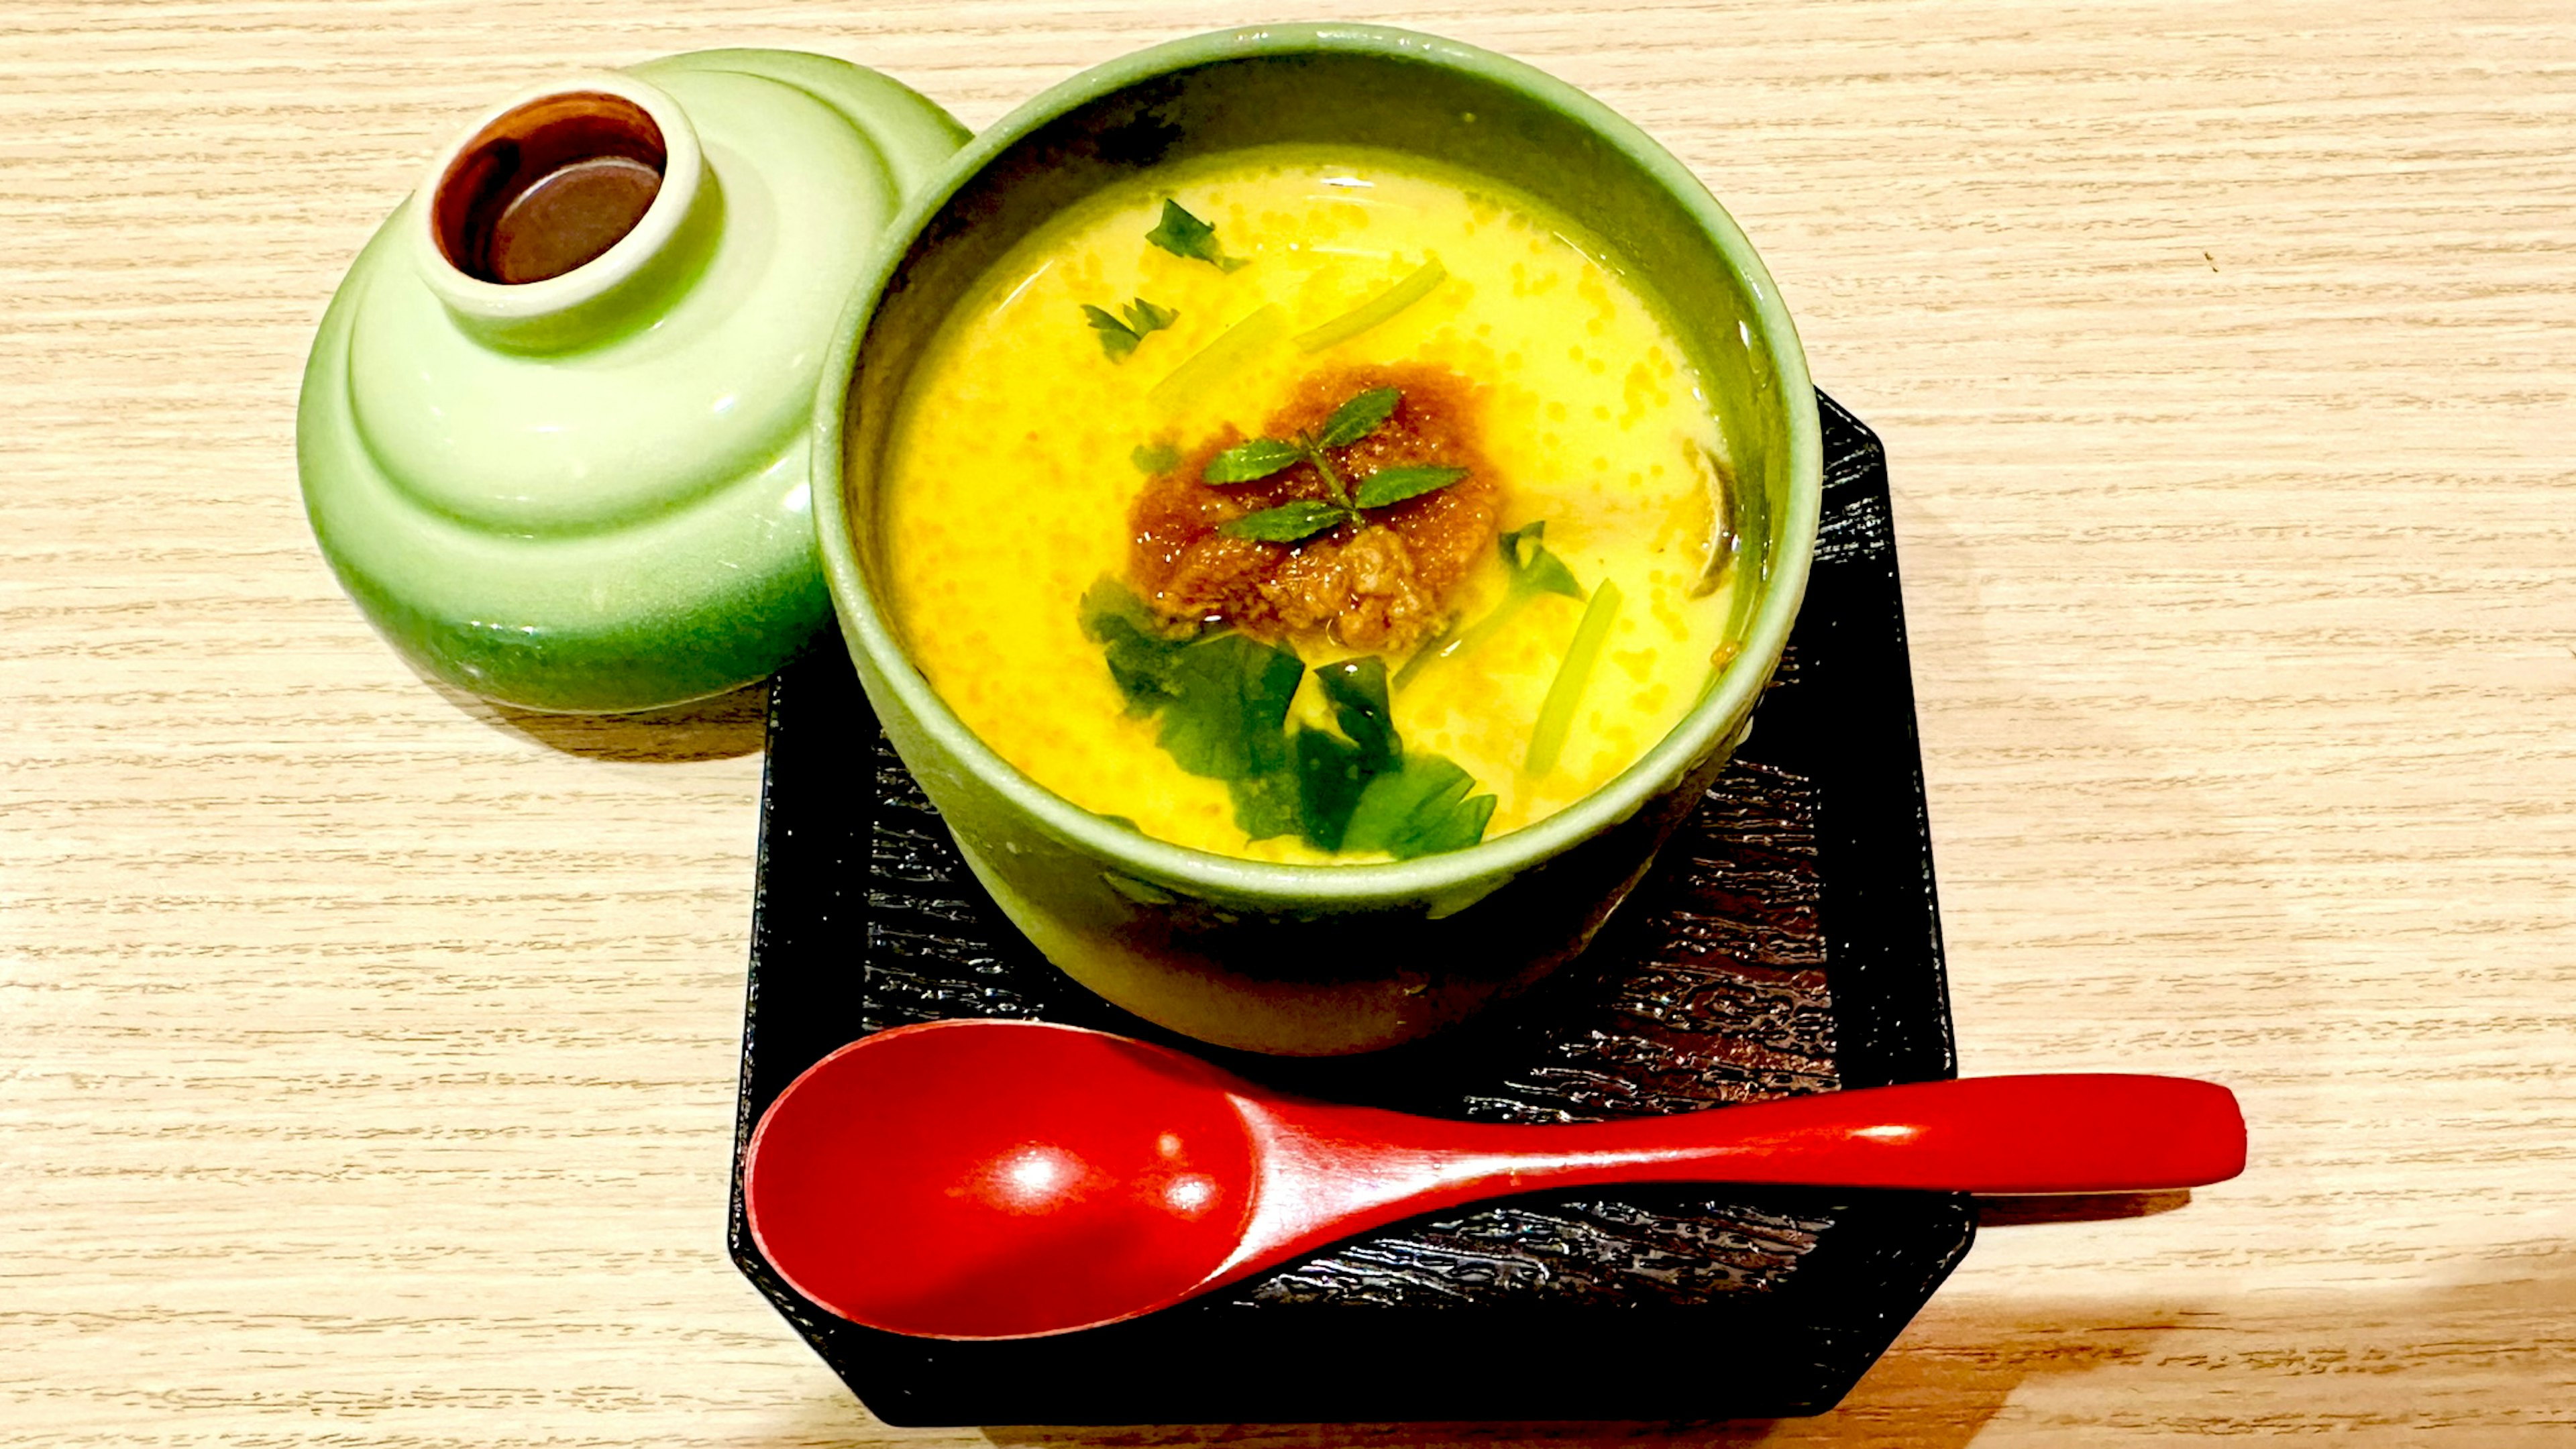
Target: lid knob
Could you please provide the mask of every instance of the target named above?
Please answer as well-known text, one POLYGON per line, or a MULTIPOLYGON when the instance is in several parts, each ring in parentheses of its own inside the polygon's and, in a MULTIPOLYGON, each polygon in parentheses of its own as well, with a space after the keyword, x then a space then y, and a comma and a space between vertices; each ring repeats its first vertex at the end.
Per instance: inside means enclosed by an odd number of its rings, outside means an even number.
POLYGON ((464 327, 503 345, 544 348, 588 340, 610 312, 626 322, 681 270, 672 264, 711 244, 715 188, 690 117, 667 91, 630 75, 603 72, 567 78, 517 95, 465 130, 430 163, 410 223, 413 262, 424 282, 464 327))
POLYGON ((623 96, 585 89, 550 93, 502 113, 469 140, 432 189, 429 218, 440 252, 457 269, 483 281, 514 285, 551 279, 593 260, 634 229, 660 190, 668 162, 668 144, 648 111, 623 96))

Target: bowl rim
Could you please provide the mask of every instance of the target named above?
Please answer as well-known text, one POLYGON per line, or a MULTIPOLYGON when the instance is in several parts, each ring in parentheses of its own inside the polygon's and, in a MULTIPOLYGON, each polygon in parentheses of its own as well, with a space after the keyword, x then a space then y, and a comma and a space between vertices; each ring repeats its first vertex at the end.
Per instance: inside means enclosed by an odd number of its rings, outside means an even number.
POLYGON ((1749 714, 1795 623, 1812 560, 1821 504, 1821 427, 1802 345, 1765 264, 1704 183, 1658 142, 1589 94, 1526 63, 1456 41, 1396 27, 1333 22, 1248 26, 1184 37, 1114 58, 1047 88, 971 139, 890 222, 869 272, 844 311, 818 383, 813 429, 813 512, 819 552, 846 645, 857 647, 901 705, 974 776, 1046 833, 1120 871, 1238 899, 1348 908, 1474 892, 1537 866, 1629 818, 1684 775, 1730 721, 1749 714), (1770 592, 1755 612, 1738 655, 1664 737, 1608 783, 1533 825, 1460 849, 1388 863, 1290 864, 1233 857, 1160 840, 1072 803, 1002 758, 949 709, 911 660, 870 592, 848 527, 845 423, 859 355, 886 289, 929 224, 974 176, 1041 127, 1084 105, 1160 76, 1244 59, 1325 53, 1369 55, 1460 70, 1560 112, 1620 151, 1672 196, 1712 241, 1743 284, 1777 372, 1788 424, 1789 494, 1770 592))

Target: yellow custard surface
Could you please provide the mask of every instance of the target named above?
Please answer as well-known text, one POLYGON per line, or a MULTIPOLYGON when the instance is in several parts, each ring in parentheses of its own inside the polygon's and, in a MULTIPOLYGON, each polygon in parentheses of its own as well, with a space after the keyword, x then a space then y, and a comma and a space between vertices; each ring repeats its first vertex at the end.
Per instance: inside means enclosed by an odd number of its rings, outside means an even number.
MULTIPOLYGON (((1132 717, 1078 611, 1085 589, 1128 568, 1130 506, 1147 481, 1139 449, 1190 449, 1229 428, 1253 437, 1301 379, 1326 369, 1389 363, 1436 365, 1483 384, 1482 453, 1503 475, 1502 528, 1545 520, 1545 541, 1588 591, 1614 580, 1625 598, 1555 769, 1534 776, 1523 769, 1537 712, 1584 611, 1584 601, 1542 594, 1476 648, 1426 666, 1393 695, 1404 748, 1447 755, 1498 799, 1486 840, 1544 819, 1612 780, 1671 730, 1709 682, 1734 579, 1698 588, 1711 544, 1720 440, 1696 376, 1657 310, 1581 230, 1490 182, 1385 152, 1278 148, 1148 173, 1069 208, 1004 256, 942 325, 911 376, 888 433, 877 503, 892 612, 912 660, 959 718, 998 754, 1050 791, 1175 844, 1251 859, 1318 864, 1384 858, 1318 852, 1293 836, 1251 841, 1237 825, 1226 783, 1184 773, 1158 745, 1156 719, 1132 717), (1430 293, 1381 325, 1318 349, 1299 341, 1437 260, 1447 275, 1430 293), (1139 297, 1178 314, 1120 361, 1107 356, 1081 305, 1116 309, 1139 297), (1148 244, 1168 197, 1210 224, 1232 270, 1148 244)), ((1506 574, 1496 552, 1453 597, 1462 622, 1473 624, 1502 596, 1506 574)), ((1289 718, 1322 726, 1330 716, 1310 672, 1289 718)), ((1322 640, 1293 640, 1310 667, 1350 655, 1322 640)))

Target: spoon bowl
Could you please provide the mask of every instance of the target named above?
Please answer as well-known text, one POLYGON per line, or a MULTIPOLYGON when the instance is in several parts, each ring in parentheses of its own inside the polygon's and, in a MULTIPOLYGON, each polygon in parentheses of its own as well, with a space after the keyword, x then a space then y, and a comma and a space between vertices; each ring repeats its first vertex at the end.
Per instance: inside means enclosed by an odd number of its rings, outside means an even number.
POLYGON ((1224 1264, 1242 1238, 1258 1178, 1255 1140, 1222 1075, 1180 1054, 1112 1036, 1069 1028, 956 1022, 895 1029, 839 1049, 799 1079, 768 1113, 754 1139, 744 1181, 756 1241, 800 1292, 847 1318, 894 1331, 936 1337, 1019 1336, 1130 1316, 1141 1301, 1178 1302, 1224 1264))
POLYGON ((2234 1176, 2244 1166, 2244 1122, 2225 1087, 2178 1078, 2114 1075, 2004 1077, 1910 1084, 1608 1123, 1535 1126, 1455 1122, 1289 1097, 1243 1082, 1180 1052, 1098 1032, 1042 1023, 949 1020, 879 1032, 827 1055, 779 1095, 749 1140, 742 1179, 753 1241, 791 1286, 833 1314, 885 1331, 945 1339, 1016 1339, 1104 1325, 1162 1309, 1350 1234, 1407 1216, 1535 1188, 1641 1181, 1719 1181, 2016 1193, 2131 1191, 2203 1185, 2234 1176))

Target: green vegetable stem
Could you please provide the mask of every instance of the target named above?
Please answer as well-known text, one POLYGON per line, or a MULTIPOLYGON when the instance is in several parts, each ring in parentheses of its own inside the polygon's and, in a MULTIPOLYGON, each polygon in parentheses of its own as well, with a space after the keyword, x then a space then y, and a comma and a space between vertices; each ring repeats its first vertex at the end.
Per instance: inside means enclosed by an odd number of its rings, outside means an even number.
POLYGON ((1505 595, 1482 619, 1462 632, 1444 632, 1417 649, 1393 677, 1398 690, 1431 664, 1474 650, 1493 637, 1534 598, 1546 592, 1581 600, 1585 594, 1564 561, 1543 546, 1545 519, 1499 536, 1498 545, 1509 577, 1505 595))
POLYGON ((1434 258, 1380 294, 1346 313, 1293 337, 1298 349, 1312 354, 1356 337, 1385 323, 1433 293, 1448 276, 1445 267, 1434 258))
POLYGON ((1245 368, 1285 335, 1289 323, 1286 309, 1272 302, 1251 312, 1153 386, 1147 394, 1148 404, 1167 413, 1175 411, 1220 380, 1245 368))
POLYGON ((1532 776, 1545 775, 1556 768, 1578 709, 1601 656, 1623 599, 1615 581, 1605 580, 1596 588, 1541 706, 1524 763, 1524 771, 1532 776))

